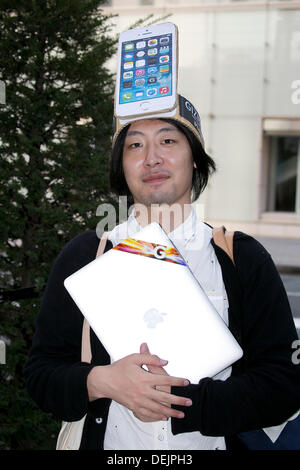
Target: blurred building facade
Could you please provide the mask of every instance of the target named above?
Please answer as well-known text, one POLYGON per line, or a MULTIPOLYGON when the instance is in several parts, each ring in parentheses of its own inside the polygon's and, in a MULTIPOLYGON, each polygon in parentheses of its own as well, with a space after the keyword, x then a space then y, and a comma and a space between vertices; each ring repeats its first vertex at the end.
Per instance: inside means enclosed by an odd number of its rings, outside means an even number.
MULTIPOLYGON (((205 220, 215 226, 222 224, 229 229, 241 230, 256 236, 300 239, 300 0, 265 1, 169 0, 110 0, 104 11, 120 15, 113 19, 118 33, 126 29, 136 21, 152 13, 157 17, 172 14, 165 21, 173 21, 179 27, 179 92, 193 103, 201 115, 203 132, 207 151, 216 161, 218 170, 197 203, 203 205, 205 220)), ((116 61, 112 61, 109 66, 116 71, 116 61)))

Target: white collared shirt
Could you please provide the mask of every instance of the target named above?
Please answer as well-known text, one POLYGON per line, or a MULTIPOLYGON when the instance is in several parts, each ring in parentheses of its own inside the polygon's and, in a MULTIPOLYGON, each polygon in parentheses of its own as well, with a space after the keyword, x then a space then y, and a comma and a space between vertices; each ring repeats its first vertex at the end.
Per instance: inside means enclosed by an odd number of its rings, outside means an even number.
MULTIPOLYGON (((107 426, 105 434, 104 445, 104 450, 204 450, 225 449, 225 438, 204 436, 198 431, 173 435, 171 429, 171 420, 145 423, 136 418, 131 411, 119 403, 112 401, 109 411, 107 426)), ((211 243, 212 229, 197 219, 196 212, 192 209, 190 214, 183 223, 168 235, 183 257, 197 279, 224 320, 228 325, 228 302, 220 266, 211 243)), ((142 228, 132 214, 127 221, 119 225, 110 233, 109 238, 114 246, 122 240, 131 236, 142 228)), ((224 380, 230 376, 232 367, 229 367, 214 377, 214 379, 224 380)))

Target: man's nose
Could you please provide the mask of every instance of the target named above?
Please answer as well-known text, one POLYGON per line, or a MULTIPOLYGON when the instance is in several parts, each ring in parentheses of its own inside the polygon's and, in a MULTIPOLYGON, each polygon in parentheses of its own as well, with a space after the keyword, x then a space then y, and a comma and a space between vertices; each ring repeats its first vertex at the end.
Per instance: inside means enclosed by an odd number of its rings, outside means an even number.
POLYGON ((162 163, 163 159, 160 151, 158 147, 153 143, 149 143, 149 145, 147 146, 144 163, 147 166, 155 166, 162 163))

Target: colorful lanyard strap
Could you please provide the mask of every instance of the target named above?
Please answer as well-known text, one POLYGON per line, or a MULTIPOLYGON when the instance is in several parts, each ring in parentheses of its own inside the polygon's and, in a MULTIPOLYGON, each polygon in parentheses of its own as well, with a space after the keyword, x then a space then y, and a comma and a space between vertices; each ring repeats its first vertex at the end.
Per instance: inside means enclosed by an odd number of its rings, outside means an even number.
POLYGON ((128 238, 114 247, 113 249, 125 252, 144 256, 173 263, 182 265, 186 265, 185 261, 180 254, 174 247, 170 247, 159 244, 128 238))

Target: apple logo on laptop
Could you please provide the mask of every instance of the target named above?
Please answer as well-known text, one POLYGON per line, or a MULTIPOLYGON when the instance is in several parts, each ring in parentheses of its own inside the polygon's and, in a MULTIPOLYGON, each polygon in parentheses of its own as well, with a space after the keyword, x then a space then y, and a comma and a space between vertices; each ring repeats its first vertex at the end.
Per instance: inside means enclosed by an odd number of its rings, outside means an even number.
POLYGON ((143 318, 149 328, 154 328, 156 327, 158 323, 163 322, 164 318, 162 317, 166 315, 166 313, 160 312, 157 309, 153 308, 146 311, 143 318))

